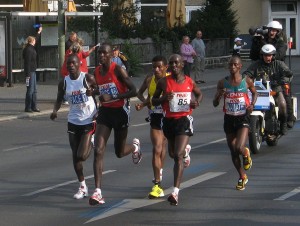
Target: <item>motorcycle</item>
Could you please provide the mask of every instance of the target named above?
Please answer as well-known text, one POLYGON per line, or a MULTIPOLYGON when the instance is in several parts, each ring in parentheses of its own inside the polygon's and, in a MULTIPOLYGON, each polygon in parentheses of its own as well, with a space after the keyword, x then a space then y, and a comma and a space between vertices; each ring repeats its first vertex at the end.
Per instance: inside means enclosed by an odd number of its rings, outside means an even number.
MULTIPOLYGON (((277 93, 270 89, 270 83, 271 82, 267 81, 265 86, 261 80, 257 81, 253 81, 258 94, 257 100, 255 104, 254 109, 250 115, 250 124, 249 141, 249 145, 251 152, 255 154, 259 153, 261 148, 262 142, 266 142, 268 146, 276 146, 279 140, 282 135, 280 129, 279 112, 279 108, 276 104, 274 97, 277 93)), ((297 119, 297 97, 292 97, 293 107, 294 111, 294 115, 297 119)), ((289 82, 283 85, 289 86, 289 82)), ((287 90, 291 90, 287 86, 287 90)))

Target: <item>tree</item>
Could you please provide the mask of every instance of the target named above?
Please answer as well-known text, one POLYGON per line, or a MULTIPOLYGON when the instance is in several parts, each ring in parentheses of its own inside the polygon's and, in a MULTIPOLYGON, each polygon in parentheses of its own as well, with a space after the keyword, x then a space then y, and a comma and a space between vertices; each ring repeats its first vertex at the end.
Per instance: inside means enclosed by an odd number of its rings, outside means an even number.
POLYGON ((141 27, 139 25, 135 16, 138 9, 135 4, 128 4, 126 0, 110 0, 108 6, 102 8, 103 16, 100 17, 101 30, 108 32, 110 36, 115 37, 126 39, 133 37, 134 38, 138 36, 137 31, 141 31, 141 27))
POLYGON ((217 38, 234 38, 237 33, 236 27, 238 23, 236 16, 236 11, 233 10, 232 7, 234 0, 208 0, 205 5, 205 6, 202 10, 198 10, 194 17, 192 19, 187 26, 191 30, 194 35, 197 30, 201 29, 204 33, 206 38, 212 39, 217 38))

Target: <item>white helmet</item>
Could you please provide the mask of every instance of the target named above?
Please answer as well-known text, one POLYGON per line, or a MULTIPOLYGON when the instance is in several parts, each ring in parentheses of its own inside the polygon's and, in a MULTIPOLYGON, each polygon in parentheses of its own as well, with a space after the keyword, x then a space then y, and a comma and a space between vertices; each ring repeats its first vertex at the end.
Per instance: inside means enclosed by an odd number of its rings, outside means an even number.
POLYGON ((265 44, 261 49, 260 53, 264 55, 275 55, 276 53, 276 49, 273 45, 269 44, 265 44))
POLYGON ((278 30, 280 32, 282 29, 283 28, 281 24, 277 21, 270 21, 272 22, 268 23, 267 28, 270 28, 278 30))

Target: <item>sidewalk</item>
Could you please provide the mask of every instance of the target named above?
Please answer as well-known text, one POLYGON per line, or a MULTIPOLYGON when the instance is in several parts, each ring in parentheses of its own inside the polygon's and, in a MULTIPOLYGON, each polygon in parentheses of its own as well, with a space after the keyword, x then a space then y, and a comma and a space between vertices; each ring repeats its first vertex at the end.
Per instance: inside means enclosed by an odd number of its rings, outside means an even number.
MULTIPOLYGON (((39 113, 28 113, 24 112, 25 105, 24 101, 25 101, 26 88, 25 84, 21 83, 17 83, 13 84, 13 87, 0 87, 0 122, 5 121, 17 119, 34 117, 44 115, 50 115, 52 111, 54 102, 55 102, 57 93, 57 82, 53 81, 47 82, 38 82, 37 88, 38 90, 37 96, 38 104, 38 108, 42 111, 39 113)), ((218 67, 220 68, 206 69, 204 76, 206 83, 198 85, 202 91, 203 90, 215 88, 217 84, 217 81, 229 74, 228 69, 222 67, 218 67)), ((292 68, 295 75, 300 73, 300 57, 296 57, 292 59, 292 68)), ((141 85, 146 75, 139 74, 141 75, 132 78, 132 80, 138 89, 141 85)), ((69 107, 68 105, 63 105, 59 111, 59 112, 63 112, 68 111, 69 107)), ((244 71, 251 62, 244 62, 242 71, 244 71)), ((132 98, 133 101, 138 99, 132 98)), ((287 62, 288 65, 288 59, 287 62)))

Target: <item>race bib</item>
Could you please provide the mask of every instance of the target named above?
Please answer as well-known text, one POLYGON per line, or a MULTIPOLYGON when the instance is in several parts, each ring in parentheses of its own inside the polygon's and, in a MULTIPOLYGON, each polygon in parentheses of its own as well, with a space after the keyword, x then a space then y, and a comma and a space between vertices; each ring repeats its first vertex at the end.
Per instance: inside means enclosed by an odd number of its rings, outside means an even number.
POLYGON ((81 91, 79 90, 77 91, 73 91, 69 99, 70 102, 74 105, 78 105, 84 103, 88 101, 88 97, 87 97, 86 93, 81 93, 81 91))
MULTIPOLYGON (((107 94, 114 96, 118 94, 119 94, 118 90, 115 83, 109 83, 101 85, 98 86, 100 95, 107 94)), ((116 99, 112 100, 108 102, 113 102, 118 100, 116 99)))
POLYGON ((226 114, 238 116, 236 115, 242 115, 246 114, 246 103, 244 98, 242 97, 240 98, 226 98, 225 100, 225 104, 226 114))
POLYGON ((170 112, 189 112, 190 110, 191 92, 175 92, 173 99, 169 101, 170 112))

